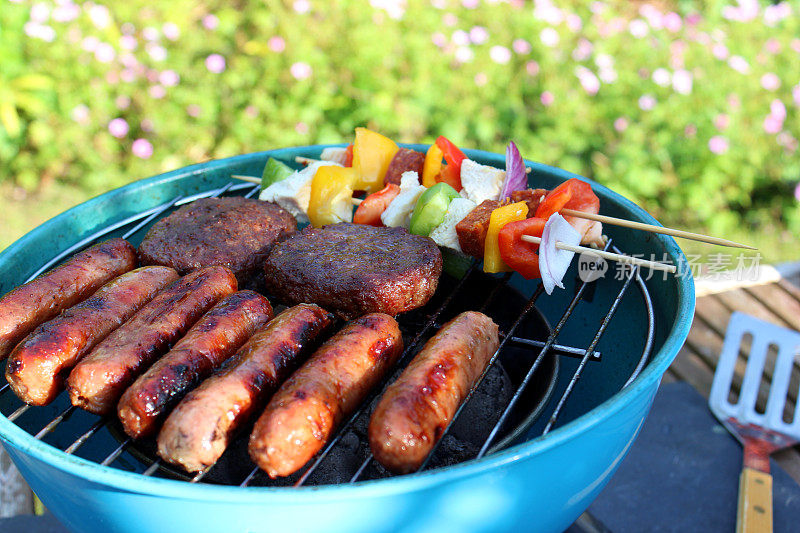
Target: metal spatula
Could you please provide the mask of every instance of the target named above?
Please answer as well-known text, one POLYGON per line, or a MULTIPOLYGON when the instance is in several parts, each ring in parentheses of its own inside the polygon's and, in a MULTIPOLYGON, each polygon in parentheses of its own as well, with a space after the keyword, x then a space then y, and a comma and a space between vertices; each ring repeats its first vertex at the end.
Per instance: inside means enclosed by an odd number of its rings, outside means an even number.
POLYGON ((740 478, 737 523, 737 532, 772 531, 772 478, 769 472, 769 454, 795 444, 800 440, 800 411, 796 406, 791 423, 784 422, 783 414, 788 395, 791 371, 795 358, 800 356, 800 333, 786 329, 741 313, 734 312, 728 325, 722 352, 716 370, 709 398, 710 409, 726 428, 744 445, 743 469, 740 478), (736 364, 743 337, 747 334, 752 335, 752 343, 738 400, 735 404, 728 401, 736 364), (766 409, 763 414, 756 411, 757 398, 767 355, 770 345, 774 345, 778 350, 770 386, 766 409))

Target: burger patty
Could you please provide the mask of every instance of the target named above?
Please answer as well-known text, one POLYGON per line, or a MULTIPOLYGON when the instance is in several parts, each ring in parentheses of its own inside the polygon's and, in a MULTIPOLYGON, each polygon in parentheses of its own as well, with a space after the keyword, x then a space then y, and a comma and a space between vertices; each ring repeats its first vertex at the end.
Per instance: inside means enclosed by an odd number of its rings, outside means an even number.
POLYGON ((319 229, 308 227, 298 234, 276 245, 265 262, 265 280, 268 291, 288 304, 306 302, 315 303, 348 320, 374 311, 394 315, 423 306, 435 292, 442 269, 442 256, 436 244, 428 238, 410 234, 404 229, 340 223, 319 229))
POLYGON ((138 250, 140 264, 170 266, 183 275, 199 268, 215 265, 225 266, 234 272, 240 287, 260 288, 263 284, 261 265, 276 242, 298 231, 296 221, 290 213, 273 203, 239 197, 201 199, 185 206, 156 223, 145 236, 138 250))

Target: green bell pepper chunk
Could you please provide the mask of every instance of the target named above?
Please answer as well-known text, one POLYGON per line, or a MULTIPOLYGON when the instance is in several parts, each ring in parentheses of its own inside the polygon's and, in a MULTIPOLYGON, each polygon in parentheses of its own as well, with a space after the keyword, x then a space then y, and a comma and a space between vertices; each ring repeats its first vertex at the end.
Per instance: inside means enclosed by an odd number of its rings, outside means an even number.
POLYGON ((422 236, 428 236, 437 226, 441 224, 447 211, 450 202, 454 199, 460 197, 459 193, 451 186, 443 182, 440 182, 426 190, 420 197, 413 211, 410 223, 410 232, 422 236))
POLYGON ((271 185, 284 180, 294 173, 294 170, 285 164, 275 159, 270 157, 266 164, 262 175, 261 188, 262 191, 271 185))

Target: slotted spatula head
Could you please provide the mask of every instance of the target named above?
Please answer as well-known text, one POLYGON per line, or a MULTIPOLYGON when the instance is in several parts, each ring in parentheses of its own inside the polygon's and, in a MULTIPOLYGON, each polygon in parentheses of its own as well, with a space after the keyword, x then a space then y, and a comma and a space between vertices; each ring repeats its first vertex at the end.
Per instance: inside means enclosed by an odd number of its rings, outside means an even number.
POLYGON ((742 313, 734 312, 729 322, 721 355, 716 370, 709 398, 710 409, 721 422, 734 419, 738 430, 743 427, 756 426, 786 436, 795 441, 800 440, 800 402, 796 405, 792 421, 788 423, 783 420, 783 413, 788 398, 791 372, 795 359, 800 360, 800 333, 772 324, 742 313), (737 403, 729 402, 729 393, 733 383, 735 367, 743 338, 747 333, 753 337, 740 392, 737 403), (756 412, 756 404, 761 380, 770 345, 774 345, 778 351, 770 386, 765 413, 756 412))

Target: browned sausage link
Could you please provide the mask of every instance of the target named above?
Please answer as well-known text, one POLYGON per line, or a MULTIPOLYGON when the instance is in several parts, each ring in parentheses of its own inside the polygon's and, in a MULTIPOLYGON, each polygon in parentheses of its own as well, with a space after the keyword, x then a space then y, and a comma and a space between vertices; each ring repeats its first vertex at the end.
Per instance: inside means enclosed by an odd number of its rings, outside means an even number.
POLYGON ((253 334, 273 317, 272 307, 265 297, 253 291, 245 290, 233 294, 222 300, 200 319, 167 355, 157 361, 127 389, 120 399, 117 410, 124 429, 130 437, 139 438, 153 433, 163 415, 167 412, 216 367, 236 352, 253 334))
POLYGON ((487 315, 470 311, 459 315, 445 325, 435 336, 431 338, 394 383, 387 388, 371 418, 368 430, 369 442, 374 457, 386 468, 397 473, 407 473, 417 470, 428 455, 471 388, 499 346, 498 327, 487 315))
POLYGON ((97 414, 105 414, 113 410, 125 388, 156 359, 163 355, 175 341, 179 338, 212 306, 223 297, 237 290, 235 275, 227 267, 213 266, 197 270, 178 280, 141 309, 127 322, 94 348, 73 370, 66 382, 72 404, 97 414))
POLYGON ((126 321, 138 310, 179 277, 174 269, 166 267, 145 267, 127 273, 106 284, 88 299, 70 308, 54 319, 39 326, 12 351, 6 367, 6 378, 17 396, 28 404, 40 406, 50 403, 63 388, 63 383, 68 373, 86 353, 126 321))
POLYGON ((188 471, 198 471, 212 464, 222 455, 232 435, 264 404, 279 385, 310 351, 319 335, 331 325, 334 316, 314 304, 300 304, 282 312, 254 335, 234 356, 224 363, 223 367, 186 396, 167 418, 158 437, 158 453, 164 460, 183 467, 188 471))
POLYGON ((397 321, 390 316, 382 313, 374 313, 359 318, 349 323, 312 355, 310 359, 286 381, 271 399, 266 409, 256 423, 249 442, 249 453, 254 462, 273 478, 290 475, 299 469, 321 449, 342 419, 361 403, 367 394, 394 364, 402 351, 402 336, 397 321))
POLYGON ((64 310, 84 300, 110 280, 135 268, 137 263, 135 248, 125 240, 117 238, 101 243, 75 255, 68 261, 36 279, 11 291, 0 300, 0 360, 4 359, 19 342, 37 326, 54 317, 64 310))
POLYGON ((409 171, 416 171, 421 178, 423 171, 425 154, 410 149, 400 148, 395 154, 391 160, 384 178, 384 184, 400 184, 402 173, 409 171))

